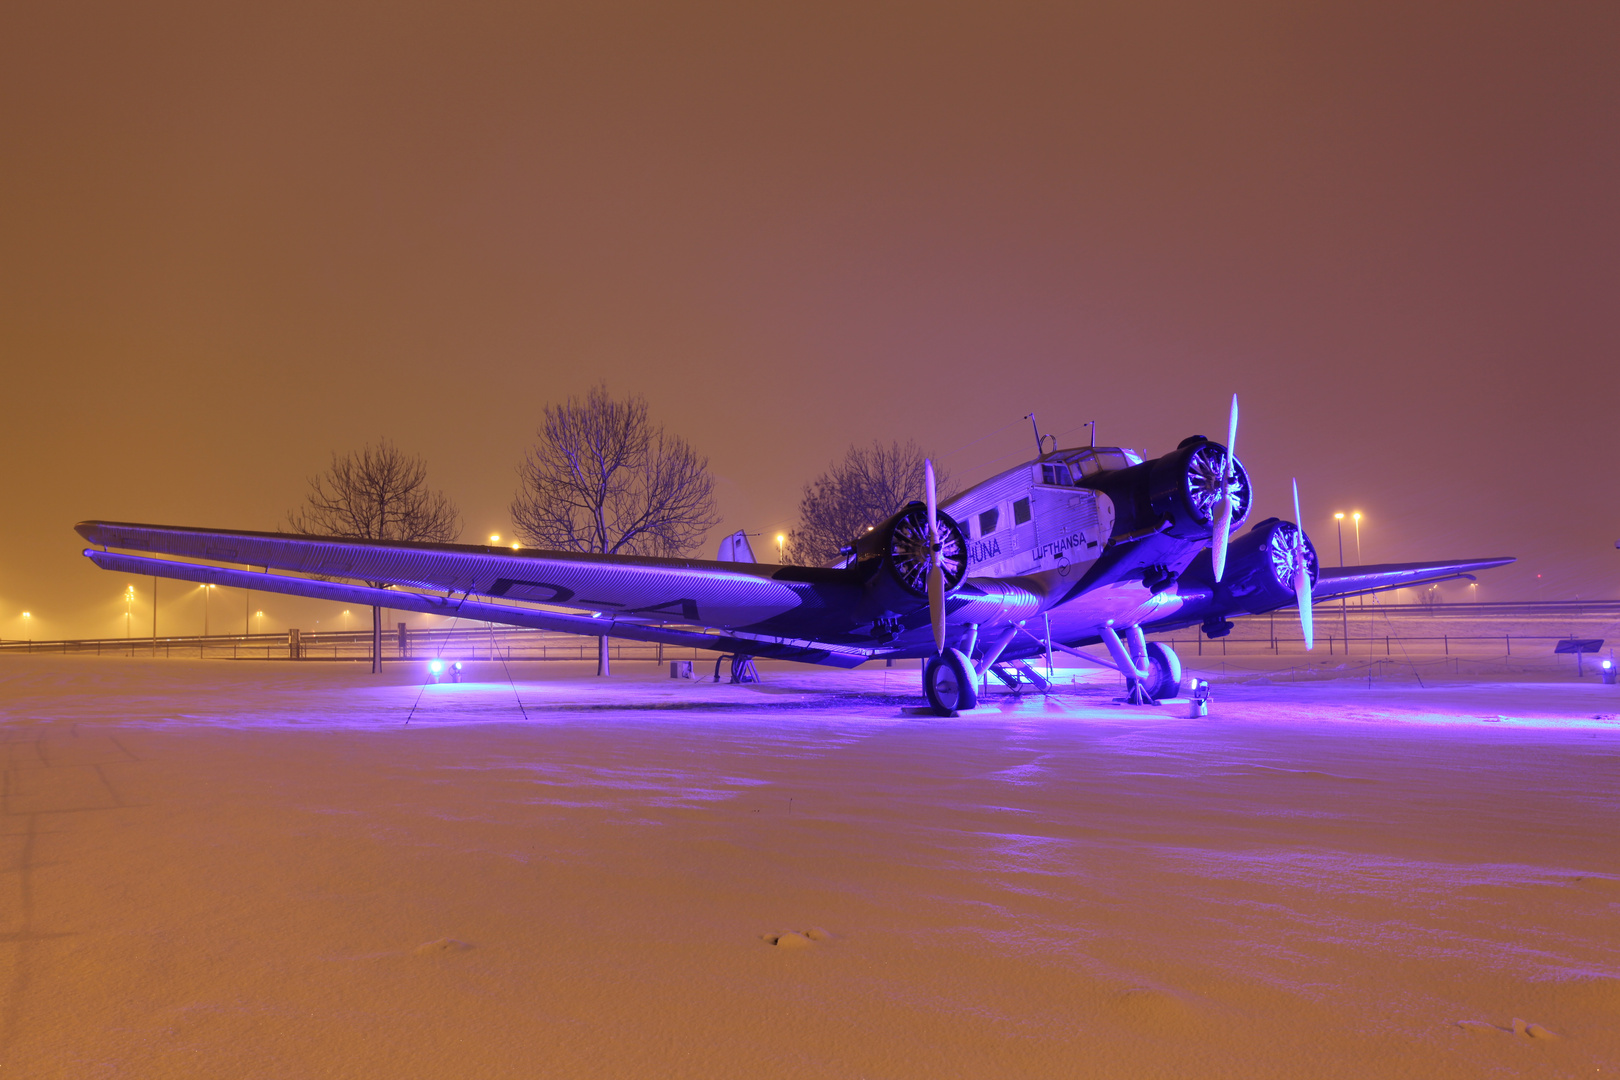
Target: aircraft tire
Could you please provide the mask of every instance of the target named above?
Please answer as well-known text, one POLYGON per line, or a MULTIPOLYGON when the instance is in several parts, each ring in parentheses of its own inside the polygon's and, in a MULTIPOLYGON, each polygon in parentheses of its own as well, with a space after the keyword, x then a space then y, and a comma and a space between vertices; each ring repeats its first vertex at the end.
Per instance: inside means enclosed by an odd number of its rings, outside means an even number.
POLYGON ((975 708, 977 701, 977 683, 974 666, 960 650, 952 648, 925 662, 923 672, 924 689, 933 710, 940 716, 954 716, 958 711, 975 708))
POLYGON ((1149 677, 1146 688, 1149 696, 1156 700, 1180 697, 1182 682, 1182 670, 1179 658, 1173 649, 1161 642, 1150 642, 1147 646, 1147 653, 1149 677))

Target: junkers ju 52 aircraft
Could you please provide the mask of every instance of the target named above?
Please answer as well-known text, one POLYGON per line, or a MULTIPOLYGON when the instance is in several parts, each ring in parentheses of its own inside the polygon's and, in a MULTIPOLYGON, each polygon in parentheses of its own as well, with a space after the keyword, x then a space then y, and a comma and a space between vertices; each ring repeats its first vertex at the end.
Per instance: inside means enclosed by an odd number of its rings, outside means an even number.
POLYGON ((854 538, 837 566, 805 567, 734 561, 747 545, 729 546, 733 561, 505 549, 472 545, 385 542, 93 521, 75 527, 94 546, 83 553, 104 569, 565 632, 695 647, 732 654, 734 669, 753 656, 851 668, 872 659, 923 658, 922 685, 934 710, 946 716, 975 705, 980 686, 992 672, 1010 682, 1035 674, 1020 661, 1058 648, 1120 671, 1130 699, 1143 702, 1179 695, 1182 669, 1174 651, 1144 634, 1198 624, 1210 638, 1230 632, 1230 617, 1297 606, 1307 649, 1312 645, 1311 603, 1449 578, 1514 561, 1509 558, 1325 568, 1297 523, 1270 518, 1233 537, 1253 505, 1251 479, 1234 452, 1238 402, 1234 395, 1226 445, 1195 435, 1156 459, 1122 448, 1053 449, 937 505, 932 465, 926 465, 925 496, 854 538), (1101 643, 1106 659, 1081 651, 1101 643))

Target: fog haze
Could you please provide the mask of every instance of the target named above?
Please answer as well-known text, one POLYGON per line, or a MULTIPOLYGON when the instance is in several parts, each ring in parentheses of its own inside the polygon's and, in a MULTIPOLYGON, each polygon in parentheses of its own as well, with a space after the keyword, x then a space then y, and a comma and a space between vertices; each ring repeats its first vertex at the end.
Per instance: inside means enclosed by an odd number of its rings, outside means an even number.
POLYGON ((462 507, 468 541, 509 531, 515 467, 547 404, 604 381, 615 394, 645 393, 657 417, 711 458, 727 531, 791 528, 800 489, 853 442, 915 438, 969 484, 1033 451, 1026 413, 1073 445, 1096 418, 1099 441, 1161 453, 1194 432, 1222 438, 1230 393, 1244 401, 1239 451, 1258 484, 1257 516, 1290 516, 1289 477, 1299 476, 1308 532, 1334 563, 1333 511, 1363 511, 1366 562, 1516 554, 1521 563, 1480 579, 1494 600, 1620 595, 1614 444, 1620 317, 1620 10, 1611 5, 1143 5, 764 8, 343 4, 256 11, 92 5, 8 7, 0 21, 0 347, 5 385, 0 635, 48 637, 122 632, 124 582, 82 559, 73 523, 88 518, 273 530, 331 455, 385 435, 428 460, 431 479, 462 507))

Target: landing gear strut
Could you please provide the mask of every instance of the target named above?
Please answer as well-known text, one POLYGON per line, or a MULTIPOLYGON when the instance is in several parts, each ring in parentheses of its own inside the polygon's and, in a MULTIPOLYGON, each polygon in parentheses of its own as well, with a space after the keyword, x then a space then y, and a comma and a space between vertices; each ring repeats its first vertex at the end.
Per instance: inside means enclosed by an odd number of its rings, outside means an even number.
POLYGON ((1155 701, 1180 696, 1182 672, 1179 659, 1173 649, 1161 642, 1147 642, 1140 626, 1127 627, 1128 647, 1111 625, 1102 627, 1102 637, 1114 659, 1116 668, 1126 676, 1125 702, 1132 704, 1150 704, 1155 701))
POLYGON ((1158 700, 1180 697, 1182 678, 1182 671, 1179 658, 1171 647, 1155 640, 1146 644, 1146 679, 1139 679, 1129 674, 1126 678, 1126 699, 1133 704, 1148 704, 1158 700))
POLYGON ((941 716, 955 716, 958 711, 975 708, 977 701, 978 681, 973 663, 959 650, 951 648, 925 662, 923 673, 924 690, 934 711, 941 716))

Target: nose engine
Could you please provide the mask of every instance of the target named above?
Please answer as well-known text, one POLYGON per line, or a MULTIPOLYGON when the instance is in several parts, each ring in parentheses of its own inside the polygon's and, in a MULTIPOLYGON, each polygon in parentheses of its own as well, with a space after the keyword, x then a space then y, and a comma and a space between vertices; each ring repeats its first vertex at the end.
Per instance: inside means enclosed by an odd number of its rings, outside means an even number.
POLYGON ((1199 436, 1183 440, 1177 450, 1153 461, 1148 484, 1150 509, 1157 518, 1171 523, 1166 532, 1179 539, 1193 540, 1211 536, 1223 484, 1228 485, 1234 503, 1231 524, 1234 528, 1246 519, 1252 504, 1252 491, 1248 474, 1240 461, 1233 459, 1230 480, 1224 476, 1228 448, 1199 436))

